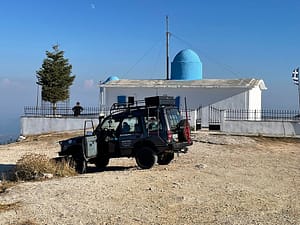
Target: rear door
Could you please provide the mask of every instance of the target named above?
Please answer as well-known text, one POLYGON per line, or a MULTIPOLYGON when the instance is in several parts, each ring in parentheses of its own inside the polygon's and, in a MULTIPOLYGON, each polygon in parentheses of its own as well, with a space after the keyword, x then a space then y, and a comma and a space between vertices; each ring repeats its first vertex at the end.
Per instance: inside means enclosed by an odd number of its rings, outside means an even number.
POLYGON ((184 143, 187 145, 191 145, 192 143, 190 131, 190 125, 187 118, 183 119, 180 114, 179 110, 176 108, 170 108, 166 109, 166 115, 170 132, 172 135, 173 142, 174 141, 178 143, 184 143))
POLYGON ((132 152, 133 148, 135 142, 142 138, 143 133, 143 129, 142 124, 139 117, 138 117, 132 116, 134 117, 130 117, 124 118, 118 129, 119 129, 119 141, 120 155, 123 156, 130 156, 132 152))
POLYGON ((181 116, 179 110, 176 108, 166 108, 166 117, 168 125, 168 130, 172 133, 172 137, 174 141, 178 142, 178 126, 181 120, 181 116))
POLYGON ((154 143, 156 147, 165 147, 167 143, 167 131, 166 124, 164 116, 164 109, 158 107, 148 108, 148 113, 144 115, 144 119, 148 136, 149 140, 154 143))

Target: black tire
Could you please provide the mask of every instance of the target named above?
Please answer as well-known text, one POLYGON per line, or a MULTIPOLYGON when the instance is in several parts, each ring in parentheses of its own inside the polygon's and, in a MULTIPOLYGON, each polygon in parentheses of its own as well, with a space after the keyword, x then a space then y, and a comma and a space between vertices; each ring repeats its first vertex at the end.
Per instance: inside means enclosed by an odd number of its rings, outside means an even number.
POLYGON ((136 162, 138 166, 142 169, 149 169, 154 166, 157 162, 158 158, 156 153, 154 152, 152 148, 148 147, 142 147, 138 149, 137 148, 135 155, 136 162))
POLYGON ((75 165, 75 169, 78 173, 82 174, 86 173, 87 167, 87 162, 82 155, 78 154, 74 156, 73 157, 75 165))
POLYGON ((102 169, 106 167, 109 163, 109 158, 107 157, 99 157, 98 159, 97 157, 95 164, 98 169, 102 169))
POLYGON ((174 158, 174 153, 172 152, 166 152, 168 153, 163 153, 158 156, 158 164, 161 165, 168 165, 174 158))

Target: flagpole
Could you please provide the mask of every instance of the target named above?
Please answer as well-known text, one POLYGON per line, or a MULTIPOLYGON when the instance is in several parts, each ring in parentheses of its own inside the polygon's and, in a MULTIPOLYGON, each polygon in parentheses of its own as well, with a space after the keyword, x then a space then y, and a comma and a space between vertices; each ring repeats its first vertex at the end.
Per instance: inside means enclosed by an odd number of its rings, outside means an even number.
POLYGON ((298 101, 298 105, 299 115, 300 113, 300 85, 298 81, 298 99, 299 103, 298 101))
POLYGON ((292 78, 294 82, 294 85, 295 83, 298 87, 298 105, 299 115, 300 113, 300 91, 299 76, 299 67, 295 69, 294 69, 292 73, 292 78))

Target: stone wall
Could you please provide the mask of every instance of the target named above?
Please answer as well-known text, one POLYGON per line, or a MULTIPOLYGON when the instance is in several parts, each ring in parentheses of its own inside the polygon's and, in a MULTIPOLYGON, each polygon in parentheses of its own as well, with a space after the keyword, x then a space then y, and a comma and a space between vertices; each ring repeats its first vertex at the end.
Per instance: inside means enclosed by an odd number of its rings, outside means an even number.
MULTIPOLYGON (((93 124, 95 128, 98 124, 99 120, 97 119, 89 119, 81 117, 72 118, 54 117, 27 117, 23 116, 25 117, 21 117, 20 126, 21 128, 20 133, 23 137, 24 136, 49 133, 54 132, 71 131, 84 129, 85 120, 86 121, 93 121, 93 124)), ((87 128, 91 128, 92 127, 91 122, 87 123, 87 128)))
POLYGON ((300 121, 229 121, 231 120, 227 121, 222 120, 221 123, 221 131, 227 133, 236 134, 240 134, 263 135, 272 136, 289 137, 296 137, 294 136, 300 137, 300 121))

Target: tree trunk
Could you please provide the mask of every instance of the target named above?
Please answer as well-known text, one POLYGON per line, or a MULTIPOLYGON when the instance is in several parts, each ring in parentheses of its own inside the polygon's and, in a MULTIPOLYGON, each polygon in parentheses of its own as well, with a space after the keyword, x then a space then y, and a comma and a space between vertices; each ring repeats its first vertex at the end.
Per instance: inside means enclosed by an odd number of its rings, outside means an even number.
POLYGON ((57 107, 56 103, 52 103, 52 113, 55 118, 56 115, 56 111, 57 107))

